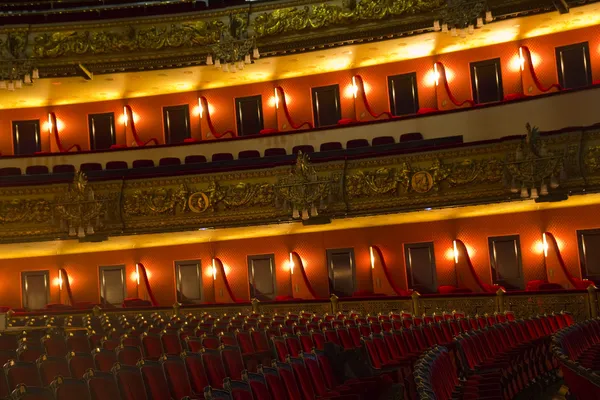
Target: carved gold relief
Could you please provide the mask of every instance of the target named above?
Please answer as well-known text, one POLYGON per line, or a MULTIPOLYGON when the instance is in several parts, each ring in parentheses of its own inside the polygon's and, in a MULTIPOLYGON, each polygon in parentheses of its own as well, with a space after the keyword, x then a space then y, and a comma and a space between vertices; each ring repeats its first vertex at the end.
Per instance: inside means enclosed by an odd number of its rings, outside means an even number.
POLYGON ((592 174, 596 173, 600 171, 600 146, 593 146, 588 148, 586 154, 585 152, 584 161, 585 166, 587 174, 592 174))
POLYGON ((258 37, 274 36, 302 31, 308 29, 317 29, 340 25, 350 24, 362 21, 375 21, 398 16, 422 12, 433 11, 444 3, 439 0, 368 0, 354 1, 344 0, 342 5, 324 4, 318 4, 310 6, 283 8, 259 14, 253 21, 252 26, 258 37))
POLYGON ((129 196, 125 196, 124 207, 124 211, 127 216, 175 214, 178 206, 181 212, 186 211, 188 190, 183 184, 177 190, 161 188, 157 188, 152 190, 136 190, 129 196))
POLYGON ((33 53, 37 58, 53 58, 67 56, 95 55, 125 52, 150 51, 171 48, 202 46, 215 43, 219 39, 222 29, 226 28, 223 22, 218 20, 198 21, 193 23, 173 24, 168 27, 160 27, 154 26, 147 28, 138 28, 132 27, 124 31, 74 31, 46 33, 34 37, 33 53))
POLYGON ((23 223, 42 223, 50 221, 52 216, 51 204, 47 201, 42 199, 33 199, 29 200, 25 199, 14 199, 12 200, 0 202, 0 224, 23 223))

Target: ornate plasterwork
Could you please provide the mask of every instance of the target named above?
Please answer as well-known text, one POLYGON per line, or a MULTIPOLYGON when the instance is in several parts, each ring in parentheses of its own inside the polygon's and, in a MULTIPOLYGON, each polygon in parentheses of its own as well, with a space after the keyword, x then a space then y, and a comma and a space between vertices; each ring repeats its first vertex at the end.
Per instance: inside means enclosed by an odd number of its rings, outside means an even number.
MULTIPOLYGON (((104 236, 238 225, 260 224, 292 220, 305 211, 311 216, 339 218, 404 210, 415 210, 433 206, 440 207, 462 204, 478 204, 519 198, 510 189, 510 173, 506 162, 522 143, 519 139, 489 145, 467 146, 443 150, 350 160, 315 163, 301 157, 298 162, 288 166, 207 174, 90 183, 94 200, 108 205, 98 218, 96 233, 104 236), (289 189, 293 185, 295 195, 290 197, 289 189)), ((0 241, 10 242, 68 236, 68 227, 60 223, 65 217, 58 211, 70 187, 66 184, 0 188, 0 241)), ((581 140, 571 141, 572 134, 560 134, 542 138, 549 150, 558 154, 582 154, 582 169, 574 167, 560 184, 572 191, 583 190, 590 191, 600 184, 599 150, 600 136, 592 131, 581 140)))

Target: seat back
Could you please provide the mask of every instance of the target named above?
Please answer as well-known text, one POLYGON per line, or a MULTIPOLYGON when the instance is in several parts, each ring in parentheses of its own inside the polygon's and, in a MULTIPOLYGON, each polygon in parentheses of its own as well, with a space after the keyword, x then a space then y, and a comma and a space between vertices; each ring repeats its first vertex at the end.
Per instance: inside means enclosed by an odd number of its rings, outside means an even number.
POLYGON ((24 384, 28 387, 32 386, 35 387, 39 387, 43 386, 35 363, 31 362, 9 360, 11 361, 4 365, 4 371, 6 376, 9 392, 12 392, 20 384, 24 384))
POLYGON ((221 354, 221 357, 227 373, 227 376, 235 380, 242 380, 242 375, 246 372, 240 348, 236 346, 221 346, 220 350, 221 354))
MULTIPOLYGON (((182 357, 184 361, 190 382, 193 392, 198 393, 202 393, 205 387, 210 385, 209 379, 205 369, 201 355, 198 353, 183 352, 182 357)), ((221 386, 222 388, 222 381, 221 386)))
POLYGON ((93 359, 96 370, 104 372, 110 372, 113 366, 117 361, 115 352, 100 348, 96 348, 93 353, 93 359))
POLYGON ((164 331, 160 336, 163 349, 164 353, 170 355, 179 355, 183 351, 179 335, 177 333, 164 331))
POLYGON ((117 362, 121 364, 121 365, 136 366, 139 360, 143 358, 140 350, 138 347, 130 346, 119 346, 116 350, 117 362))
POLYGON ((144 359, 157 360, 160 358, 163 353, 162 343, 159 335, 155 334, 148 333, 144 333, 141 338, 142 344, 142 351, 144 359))
POLYGON ((171 393, 162 367, 160 363, 156 361, 146 360, 140 360, 137 365, 140 370, 147 395, 150 399, 165 399, 167 400, 171 398, 171 393))
POLYGON ((39 387, 29 387, 24 384, 19 384, 12 393, 12 398, 16 400, 54 400, 54 396, 50 389, 39 387))
POLYGON ((219 350, 209 349, 204 348, 201 353, 200 353, 204 367, 210 386, 217 388, 223 388, 223 381, 227 376, 221 357, 219 350))
POLYGON ((172 398, 177 399, 181 399, 187 396, 191 396, 193 392, 186 368, 185 362, 183 360, 181 356, 170 356, 164 355, 160 360, 164 374, 166 378, 172 398))
POLYGON ((118 363, 113 366, 112 372, 115 378, 122 400, 148 400, 148 399, 143 378, 139 368, 135 366, 122 365, 118 363))
POLYGON ((89 389, 85 381, 81 379, 76 379, 59 377, 53 381, 50 386, 54 394, 56 400, 91 400, 91 397, 89 389))
POLYGON ((88 369, 94 369, 94 361, 92 355, 88 353, 70 352, 67 356, 67 361, 71 377, 78 379, 82 379, 84 375, 88 369))
POLYGON ((258 373, 263 375, 268 388, 271 395, 274 400, 287 399, 288 397, 287 391, 285 386, 283 382, 280 377, 278 369, 274 368, 261 366, 258 371, 258 373))
POLYGON ((65 378, 70 377, 70 373, 68 365, 66 358, 50 357, 44 355, 37 360, 37 365, 39 373, 43 386, 48 386, 59 376, 65 378))
POLYGON ((247 373, 247 381, 251 389, 254 400, 273 400, 272 396, 267 385, 265 378, 262 374, 254 373, 247 373))
POLYGON ((277 368, 280 377, 286 389, 287 395, 288 400, 302 400, 302 394, 300 391, 298 383, 294 375, 294 371, 290 363, 286 362, 275 362, 274 364, 277 368))

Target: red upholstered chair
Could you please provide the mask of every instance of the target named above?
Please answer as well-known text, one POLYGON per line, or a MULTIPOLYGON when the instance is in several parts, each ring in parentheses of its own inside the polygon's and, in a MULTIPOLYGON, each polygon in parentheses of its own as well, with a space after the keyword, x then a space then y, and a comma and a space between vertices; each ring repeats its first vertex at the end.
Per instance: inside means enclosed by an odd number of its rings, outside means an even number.
POLYGON ((102 165, 99 163, 82 163, 79 168, 79 170, 83 172, 100 171, 102 170, 102 165))
POLYGON ((139 160, 134 160, 132 164, 132 168, 136 169, 137 168, 150 168, 154 167, 154 161, 149 159, 143 159, 139 160))
POLYGON ((372 142, 372 146, 386 145, 391 144, 395 144, 396 142, 393 136, 383 136, 381 137, 377 137, 373 138, 372 142))
POLYGON ((117 361, 116 355, 114 351, 106 350, 107 349, 96 348, 93 353, 93 358, 95 369, 104 372, 110 372, 113 366, 117 361))
POLYGON ((159 166, 168 166, 181 165, 181 161, 179 158, 175 157, 164 157, 166 158, 161 158, 159 161, 159 166))
POLYGON ((46 355, 50 357, 59 357, 64 358, 68 352, 67 346, 65 338, 62 334, 49 334, 43 337, 41 342, 44 347, 46 355))
POLYGON ((128 165, 127 162, 123 161, 108 161, 105 166, 106 170, 124 170, 128 169, 128 165))
POLYGON ((210 385, 208 377, 200 354, 196 353, 185 352, 181 355, 185 364, 188 375, 192 389, 193 393, 202 393, 204 390, 204 388, 210 385))
POLYGON ((267 385, 270 394, 273 400, 287 399, 288 397, 286 388, 283 383, 279 375, 278 369, 269 367, 261 366, 257 372, 262 375, 267 385))
POLYGON ((297 336, 295 335, 285 335, 284 338, 285 343, 288 350, 288 353, 293 357, 299 357, 302 352, 302 346, 297 336))
POLYGON ((269 352, 270 350, 269 342, 266 335, 266 332, 261 330, 252 329, 251 332, 252 340, 255 348, 257 352, 269 352))
POLYGON ((234 160, 234 158, 232 154, 230 153, 217 153, 212 155, 212 162, 223 161, 230 161, 234 160))
POLYGON ((125 346, 131 346, 141 348, 141 337, 136 335, 125 334, 120 336, 120 345, 125 346))
POLYGON ((67 378, 71 376, 68 364, 66 358, 50 357, 44 355, 38 359, 36 363, 43 386, 48 386, 59 376, 67 378))
POLYGON ((401 135, 400 138, 400 142, 407 142, 412 141, 423 140, 423 137, 421 133, 417 132, 412 132, 414 133, 406 133, 401 135))
POLYGON ((135 366, 127 366, 116 363, 111 371, 114 376, 121 395, 121 400, 146 400, 148 399, 143 378, 139 368, 135 366))
POLYGON ((346 149, 362 148, 371 146, 370 145, 367 139, 355 139, 347 141, 346 145, 346 149))
POLYGON ((12 399, 19 400, 54 400, 54 395, 50 389, 39 387, 30 387, 24 384, 19 384, 12 393, 12 399))
POLYGON ((0 333, 0 351, 10 351, 14 352, 18 346, 18 336, 13 334, 4 334, 0 333))
POLYGON ((110 400, 121 399, 118 386, 112 374, 110 373, 90 370, 85 374, 84 379, 87 383, 91 396, 93 400, 110 400))
POLYGON ((144 333, 142 336, 142 351, 144 359, 158 360, 163 353, 162 343, 160 336, 156 334, 144 333))
POLYGON ((260 152, 256 150, 245 150, 238 153, 238 159, 245 159, 256 158, 260 158, 260 152))
MULTIPOLYGON (((273 365, 276 366, 280 377, 286 390, 287 394, 287 398, 290 400, 302 400, 303 398, 302 392, 300 390, 299 385, 295 377, 294 370, 289 362, 277 362, 273 365)), ((307 383, 310 385, 310 382, 307 383)))
POLYGON ((239 347, 233 346, 221 346, 220 351, 222 360, 228 377, 233 379, 238 380, 242 379, 242 376, 247 372, 244 363, 241 351, 239 347))
POLYGON ((320 150, 321 152, 325 151, 329 151, 342 150, 343 148, 341 143, 339 142, 325 142, 327 143, 322 143, 320 146, 320 150))
POLYGON ((177 333, 169 332, 165 331, 160 337, 164 353, 170 355, 179 355, 183 350, 179 336, 177 333))
POLYGON ((21 174, 21 169, 17 167, 3 167, 5 168, 0 168, 0 176, 20 176, 21 174))
POLYGON ((280 156, 284 156, 288 154, 284 148, 269 148, 265 150, 264 155, 265 157, 280 156))
POLYGON ((9 362, 4 365, 4 371, 7 381, 8 387, 8 391, 11 392, 20 384, 25 384, 26 386, 41 387, 42 383, 35 363, 10 360, 9 362))
POLYGON ((274 399, 270 392, 265 378, 263 374, 253 373, 249 373, 243 378, 249 385, 251 389, 253 396, 254 400, 272 400, 274 399))
POLYGON ((34 363, 44 352, 41 345, 21 344, 17 350, 17 359, 18 361, 34 363))
POLYGON ((204 348, 201 353, 200 353, 206 374, 208 378, 210 386, 217 388, 223 388, 223 381, 227 376, 221 357, 219 350, 209 349, 204 348))
POLYGON ((140 349, 134 346, 123 346, 121 345, 115 349, 117 360, 117 362, 123 365, 132 366, 136 366, 139 360, 142 359, 142 355, 140 349))
POLYGON ((160 362, 169 387, 172 399, 181 399, 187 396, 192 397, 197 397, 197 395, 193 392, 186 368, 185 362, 183 360, 180 356, 166 356, 161 357, 160 362))
POLYGON ((299 146, 294 146, 292 150, 292 154, 297 154, 301 151, 304 154, 309 154, 314 152, 314 147, 311 145, 297 145, 299 146))
POLYGON ((202 155, 188 155, 190 156, 186 156, 184 161, 186 165, 187 164, 193 164, 206 163, 207 161, 206 157, 202 155))
POLYGON ((74 331, 68 333, 66 339, 66 345, 69 352, 84 353, 91 353, 91 347, 87 335, 85 331, 74 331))
POLYGON ((208 386, 204 390, 204 399, 207 400, 233 400, 231 393, 229 391, 220 389, 214 389, 208 386))
POLYGON ((67 356, 67 362, 69 369, 70 373, 69 375, 77 379, 82 379, 88 369, 94 369, 94 361, 92 356, 90 353, 80 352, 70 352, 67 356))
POLYGON ((49 170, 47 166, 43 165, 38 165, 34 166, 30 166, 26 167, 26 174, 29 175, 33 175, 48 174, 49 170))
POLYGON ((118 338, 112 338, 106 337, 101 340, 101 347, 106 350, 113 351, 120 345, 120 339, 118 338))
POLYGON ((201 342, 203 347, 210 349, 218 349, 221 345, 219 337, 215 335, 210 335, 204 334, 201 338, 201 342))
POLYGON ((145 391, 150 399, 163 399, 168 400, 172 399, 168 384, 161 365, 158 361, 140 360, 137 365, 141 373, 145 389, 145 391))
POLYGON ((54 394, 56 400, 91 400, 91 395, 85 381, 81 379, 66 378, 62 377, 57 377, 51 384, 50 386, 54 394))

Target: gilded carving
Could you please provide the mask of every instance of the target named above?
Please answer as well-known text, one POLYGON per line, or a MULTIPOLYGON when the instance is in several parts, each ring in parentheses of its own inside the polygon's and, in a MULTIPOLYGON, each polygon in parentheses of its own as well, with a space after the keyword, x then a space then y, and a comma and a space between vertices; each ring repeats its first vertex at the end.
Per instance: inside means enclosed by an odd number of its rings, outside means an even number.
POLYGON ((309 29, 317 29, 340 25, 345 25, 362 21, 375 21, 403 15, 432 11, 441 6, 443 2, 439 0, 365 0, 357 1, 344 0, 342 6, 322 3, 310 6, 284 8, 262 13, 253 20, 252 25, 257 37, 265 37, 297 32, 309 29))
POLYGON ((592 146, 587 149, 584 158, 584 163, 586 170, 587 174, 592 174, 597 173, 600 169, 600 146, 592 146))
POLYGON ((425 193, 429 192, 432 188, 434 184, 434 180, 432 176, 429 172, 425 171, 419 171, 412 176, 411 183, 411 187, 415 192, 420 193, 425 193))
POLYGON ((273 185, 266 183, 253 184, 240 182, 239 184, 224 187, 214 180, 205 191, 199 191, 191 194, 188 200, 188 204, 191 211, 195 213, 202 213, 208 210, 213 212, 217 211, 220 204, 226 209, 246 206, 250 207, 257 206, 265 206, 274 205, 274 198, 273 185))
POLYGON ((405 192, 409 191, 410 175, 410 168, 405 162, 399 169, 382 167, 374 171, 359 171, 355 174, 348 176, 346 180, 346 190, 349 196, 354 198, 371 196, 376 195, 382 195, 397 194, 401 188, 405 192))
POLYGON ((124 52, 147 51, 175 48, 201 46, 216 43, 225 25, 222 21, 213 20, 211 21, 197 21, 192 23, 174 24, 168 27, 160 27, 154 26, 147 28, 139 28, 131 27, 124 31, 71 31, 40 34, 34 38, 33 51, 35 56, 39 58, 51 58, 87 55, 95 55, 124 52))
POLYGON ((11 200, 0 202, 0 224, 25 223, 44 223, 50 221, 52 216, 52 211, 50 203, 48 201, 41 199, 15 199, 11 200))
POLYGON ((574 293, 570 294, 540 295, 515 296, 505 295, 505 302, 507 310, 515 312, 516 316, 520 318, 541 314, 556 312, 567 311, 571 313, 576 321, 581 321, 590 318, 589 314, 587 293, 574 293))
POLYGON ((178 189, 174 190, 173 189, 157 188, 150 190, 135 190, 132 195, 125 197, 124 208, 125 215, 129 216, 152 215, 173 215, 178 208, 182 213, 187 209, 187 200, 188 190, 184 185, 180 185, 178 189))

